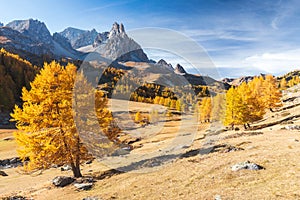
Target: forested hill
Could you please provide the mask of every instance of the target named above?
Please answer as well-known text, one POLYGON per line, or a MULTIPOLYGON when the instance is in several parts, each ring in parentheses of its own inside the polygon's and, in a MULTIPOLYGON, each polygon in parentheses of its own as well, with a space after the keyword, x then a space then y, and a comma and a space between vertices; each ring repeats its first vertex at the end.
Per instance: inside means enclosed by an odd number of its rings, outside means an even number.
POLYGON ((28 61, 21 58, 17 55, 10 53, 3 49, 1 49, 0 52, 0 111, 2 112, 11 110, 15 104, 20 102, 21 91, 23 87, 30 88, 30 83, 34 78, 37 72, 38 72, 38 68, 34 66, 28 61))

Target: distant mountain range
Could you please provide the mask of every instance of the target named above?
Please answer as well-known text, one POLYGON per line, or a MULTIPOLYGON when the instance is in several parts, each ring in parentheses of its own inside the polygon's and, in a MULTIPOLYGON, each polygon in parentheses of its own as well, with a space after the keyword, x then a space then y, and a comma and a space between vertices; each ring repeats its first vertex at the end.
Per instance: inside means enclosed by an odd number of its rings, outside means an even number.
POLYGON ((66 58, 76 60, 83 60, 88 52, 94 51, 101 48, 101 54, 106 58, 112 59, 114 60, 120 57, 123 53, 132 52, 131 54, 121 58, 124 60, 130 60, 146 62, 149 61, 147 56, 136 42, 129 38, 125 32, 123 25, 115 23, 110 32, 99 33, 94 29, 90 31, 86 30, 82 30, 70 27, 59 33, 55 33, 51 35, 45 24, 37 20, 29 19, 27 20, 16 20, 4 25, 1 22, 0 29, 0 46, 11 52, 19 55, 35 64, 42 64, 46 59, 46 61, 54 59, 58 60, 62 58, 66 58))
MULTIPOLYGON (((90 30, 82 30, 75 28, 69 27, 62 31, 62 32, 51 34, 44 23, 33 19, 26 20, 15 20, 5 25, 1 24, 0 27, 0 48, 4 48, 8 51, 19 55, 23 58, 41 67, 44 61, 48 62, 54 59, 59 61, 63 59, 73 61, 83 61, 89 52, 96 52, 101 56, 107 60, 113 61, 119 65, 126 66, 125 62, 130 62, 154 64, 157 66, 169 69, 169 72, 175 74, 184 76, 192 85, 203 85, 212 84, 218 81, 206 76, 188 74, 182 65, 178 64, 174 67, 162 59, 157 62, 149 59, 143 50, 141 46, 127 35, 123 24, 114 23, 110 31, 98 32, 94 29, 90 30)), ((227 82, 223 84, 228 88, 227 82)), ((138 63, 133 65, 138 68, 138 63)), ((157 74, 157 79, 162 78, 157 74)))

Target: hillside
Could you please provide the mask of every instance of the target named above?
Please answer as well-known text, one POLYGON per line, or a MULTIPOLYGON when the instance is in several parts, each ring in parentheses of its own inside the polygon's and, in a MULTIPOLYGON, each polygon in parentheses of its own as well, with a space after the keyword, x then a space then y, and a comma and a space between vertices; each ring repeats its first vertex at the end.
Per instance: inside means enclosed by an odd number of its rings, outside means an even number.
POLYGON ((23 87, 30 88, 30 82, 34 79, 35 75, 38 71, 37 67, 34 66, 29 62, 21 58, 17 55, 10 53, 1 48, 0 53, 0 97, 1 95, 0 102, 0 107, 1 111, 9 111, 13 108, 16 103, 20 105, 20 98, 23 87))
MULTIPOLYGON (((171 153, 164 152, 177 137, 190 138, 195 129, 188 122, 188 116, 173 116, 157 122, 155 134, 149 136, 141 135, 141 139, 131 143, 135 148, 128 154, 95 160, 90 164, 82 165, 84 175, 93 177, 96 181, 92 189, 85 191, 79 191, 72 185, 61 188, 56 188, 50 182, 56 175, 70 175, 71 171, 62 171, 58 168, 53 168, 30 175, 21 174, 19 168, 1 169, 9 175, 1 178, 0 197, 19 195, 35 199, 82 199, 86 197, 96 197, 100 199, 228 199, 300 199, 299 186, 299 172, 298 157, 300 156, 299 135, 300 118, 292 116, 300 116, 300 107, 299 86, 295 86, 284 91, 283 100, 292 99, 284 102, 283 108, 275 112, 268 112, 263 120, 251 125, 254 126, 271 123, 275 121, 282 121, 281 123, 253 131, 244 131, 242 126, 238 131, 225 131, 218 123, 208 124, 200 124, 190 146, 182 147, 178 144, 174 145, 179 148, 171 153), (235 164, 248 160, 262 166, 266 169, 257 171, 248 170, 232 171, 231 167, 235 164), (288 117, 292 118, 286 122, 282 120, 288 117)), ((118 101, 112 104, 115 112, 121 114, 129 111, 134 113, 138 111, 148 113, 151 105, 131 102, 129 106, 127 101, 118 101)), ((0 134, 1 150, 0 159, 4 159, 8 156, 15 156, 11 153, 14 148, 14 140, 7 141, 2 139, 12 134, 4 130, 0 134)), ((143 127, 139 125, 130 132, 134 134, 150 131, 154 133, 151 125, 143 127)))

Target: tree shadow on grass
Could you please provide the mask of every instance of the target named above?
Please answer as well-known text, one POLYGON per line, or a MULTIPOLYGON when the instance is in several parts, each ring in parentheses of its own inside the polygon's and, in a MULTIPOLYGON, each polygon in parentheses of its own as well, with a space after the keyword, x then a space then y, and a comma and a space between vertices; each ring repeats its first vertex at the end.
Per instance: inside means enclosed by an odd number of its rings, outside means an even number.
POLYGON ((147 159, 142 160, 137 162, 134 162, 129 165, 121 167, 115 169, 111 169, 103 172, 100 174, 95 176, 94 178, 98 180, 101 180, 112 177, 112 176, 124 173, 147 168, 151 168, 158 167, 176 160, 176 159, 180 159, 198 156, 199 155, 203 155, 219 151, 219 149, 227 148, 229 146, 224 144, 225 145, 217 145, 205 148, 201 148, 188 151, 182 154, 171 154, 163 155, 147 159))

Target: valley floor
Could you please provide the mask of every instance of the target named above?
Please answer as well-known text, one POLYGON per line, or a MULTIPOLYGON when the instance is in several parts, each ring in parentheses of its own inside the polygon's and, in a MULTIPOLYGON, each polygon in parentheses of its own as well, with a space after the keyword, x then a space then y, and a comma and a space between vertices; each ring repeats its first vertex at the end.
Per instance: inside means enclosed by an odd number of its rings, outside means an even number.
MULTIPOLYGON (((14 195, 20 195, 35 199, 82 199, 89 196, 101 199, 211 199, 219 198, 223 200, 230 199, 300 199, 300 167, 299 163, 300 151, 300 134, 299 130, 291 128, 300 125, 300 121, 296 118, 285 123, 279 124, 254 131, 237 131, 215 132, 215 126, 201 125, 197 128, 193 127, 189 130, 187 125, 181 132, 176 129, 179 122, 174 116, 173 120, 167 121, 159 133, 134 144, 138 147, 128 155, 109 158, 83 165, 82 170, 85 176, 93 176, 97 181, 92 189, 87 191, 79 191, 72 185, 61 188, 54 187, 50 182, 54 177, 60 175, 72 175, 70 171, 61 171, 58 167, 43 171, 39 176, 38 172, 31 175, 24 175, 20 168, 2 169, 9 175, 0 178, 0 198, 14 195), (182 151, 174 151, 161 155, 159 149, 163 148, 164 144, 174 140, 173 132, 177 132, 179 136, 187 137, 192 130, 198 130, 191 146, 181 147, 182 151), (230 166, 248 160, 262 166, 266 169, 257 171, 249 170, 232 171, 230 166), (123 165, 132 166, 123 171, 110 170, 123 165), (136 155, 145 155, 149 155, 138 159, 136 155), (152 154, 155 150, 156 154, 152 154)), ((11 131, 3 129, 0 133, 0 159, 16 156, 15 150, 16 146, 14 140, 6 141, 2 139, 12 135, 11 131)), ((257 124, 266 123, 291 115, 300 114, 300 108, 299 106, 266 115, 266 120, 257 124)), ((183 115, 181 122, 185 120, 183 115)))

